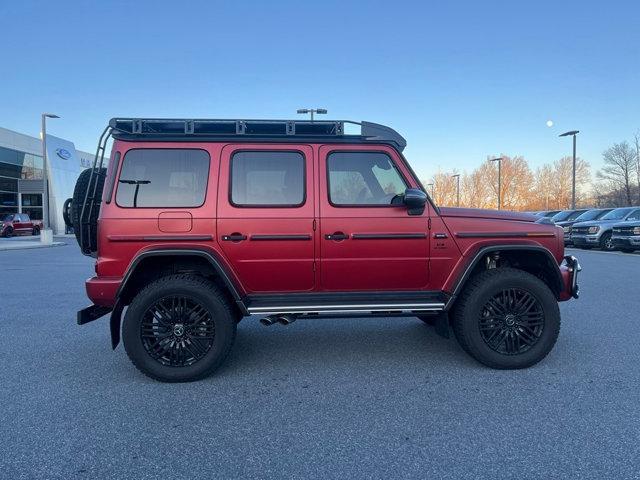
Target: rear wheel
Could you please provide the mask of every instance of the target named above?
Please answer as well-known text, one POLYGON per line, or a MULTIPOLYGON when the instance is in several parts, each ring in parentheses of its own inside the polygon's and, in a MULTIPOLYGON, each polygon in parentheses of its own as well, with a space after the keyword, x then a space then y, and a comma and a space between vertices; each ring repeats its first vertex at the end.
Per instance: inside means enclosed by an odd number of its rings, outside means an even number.
POLYGON ((236 320, 226 298, 213 283, 203 278, 191 275, 171 275, 155 281, 138 293, 128 308, 123 325, 123 340, 126 352, 136 367, 149 377, 166 382, 183 382, 199 380, 211 374, 223 363, 233 344, 236 332, 236 320))
POLYGON ((478 361, 490 367, 500 369, 515 369, 529 367, 541 361, 553 347, 558 337, 560 326, 560 314, 556 298, 547 286, 539 278, 524 271, 508 268, 487 270, 470 280, 454 308, 453 325, 454 332, 462 348, 478 361))
POLYGON ((611 251, 615 250, 615 246, 612 240, 612 235, 609 231, 609 233, 605 233, 601 236, 600 243, 600 248, 603 250, 607 251, 611 251))

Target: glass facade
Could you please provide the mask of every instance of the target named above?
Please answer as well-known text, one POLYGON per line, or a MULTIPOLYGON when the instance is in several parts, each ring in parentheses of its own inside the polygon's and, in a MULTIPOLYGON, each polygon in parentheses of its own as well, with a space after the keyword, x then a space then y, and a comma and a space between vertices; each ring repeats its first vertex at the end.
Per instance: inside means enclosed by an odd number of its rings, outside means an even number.
MULTIPOLYGON (((18 180, 42 180, 43 164, 42 157, 35 155, 10 149, 4 147, 0 147, 0 215, 19 212, 18 189, 18 180)), ((31 215, 33 212, 33 218, 38 219, 42 219, 42 195, 38 193, 36 194, 22 194, 22 201, 23 207, 22 212, 31 215), (30 205, 25 205, 25 196, 27 202, 30 205)))

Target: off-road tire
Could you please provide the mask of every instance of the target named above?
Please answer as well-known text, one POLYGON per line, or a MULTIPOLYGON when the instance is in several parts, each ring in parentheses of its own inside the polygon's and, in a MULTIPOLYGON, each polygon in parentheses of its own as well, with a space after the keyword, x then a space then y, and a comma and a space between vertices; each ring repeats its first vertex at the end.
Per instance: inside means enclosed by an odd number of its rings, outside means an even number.
POLYGON ((199 276, 184 274, 179 274, 163 277, 149 284, 137 294, 128 308, 123 322, 122 335, 125 350, 133 364, 144 374, 156 380, 164 382, 188 382, 202 379, 210 375, 224 362, 234 342, 237 324, 235 316, 227 298, 213 282, 199 276), (194 299, 205 308, 213 320, 215 331, 211 347, 204 356, 191 365, 181 366, 164 365, 152 357, 145 348, 142 338, 141 329, 144 315, 150 307, 163 298, 182 295, 194 299))
POLYGON ((482 364, 495 369, 518 369, 530 367, 544 359, 554 346, 560 331, 560 315, 556 297, 546 284, 537 277, 524 271, 510 268, 499 268, 485 271, 471 278, 465 286, 453 309, 452 324, 454 333, 461 347, 470 355, 482 364), (541 333, 536 343, 523 353, 508 354, 500 353, 491 348, 481 335, 480 321, 483 310, 488 301, 501 291, 514 288, 525 292, 534 297, 542 309, 544 321, 541 333))
MULTIPOLYGON (((75 186, 71 204, 71 221, 78 244, 81 245, 81 238, 82 232, 80 219, 82 208, 89 185, 92 169, 90 168, 82 171, 79 176, 75 186)), ((91 216, 88 220, 90 224, 90 234, 88 240, 88 245, 84 246, 91 252, 97 251, 97 223, 104 184, 107 168, 100 168, 93 174, 97 176, 97 183, 91 212, 91 216)), ((87 200, 87 204, 86 208, 90 208, 91 204, 91 200, 87 200)))
POLYGON ((604 251, 612 251, 616 250, 616 248, 614 244, 613 244, 611 240, 612 234, 611 232, 606 232, 608 233, 603 233, 600 239, 599 246, 600 244, 600 249, 604 251))

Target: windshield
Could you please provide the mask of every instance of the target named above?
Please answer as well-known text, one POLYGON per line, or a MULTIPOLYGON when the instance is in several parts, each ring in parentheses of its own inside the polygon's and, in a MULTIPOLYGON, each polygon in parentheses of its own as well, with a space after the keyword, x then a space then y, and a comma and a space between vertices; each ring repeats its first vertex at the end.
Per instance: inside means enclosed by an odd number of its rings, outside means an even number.
POLYGON ((576 222, 586 221, 596 219, 605 214, 611 210, 605 210, 605 211, 597 209, 593 209, 582 213, 581 215, 576 218, 576 222))
POLYGON ((629 208, 621 208, 615 209, 610 212, 602 217, 602 220, 619 220, 624 218, 632 209, 631 207, 629 208))
POLYGON ((8 222, 13 220, 13 215, 11 214, 9 215, 5 215, 1 217, 0 216, 0 221, 4 221, 8 222))
POLYGON ((575 218, 576 217, 571 214, 575 213, 577 216, 580 213, 573 210, 564 210, 559 213, 557 213, 550 219, 554 221, 555 222, 563 222, 566 220, 571 220, 571 218, 575 218))

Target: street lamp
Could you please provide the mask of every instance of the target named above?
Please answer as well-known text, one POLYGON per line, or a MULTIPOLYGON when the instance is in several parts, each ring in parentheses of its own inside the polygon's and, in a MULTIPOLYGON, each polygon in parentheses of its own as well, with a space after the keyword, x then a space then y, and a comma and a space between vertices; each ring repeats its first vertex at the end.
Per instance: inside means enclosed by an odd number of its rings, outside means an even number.
POLYGON ((575 197, 576 199, 576 135, 580 132, 577 130, 569 131, 559 135, 559 137, 573 136, 573 150, 572 173, 572 199, 571 208, 574 209, 576 208, 575 197))
POLYGON ((431 196, 433 200, 434 197, 434 183, 428 183, 427 186, 430 187, 431 187, 431 196))
POLYGON ((460 174, 455 174, 451 177, 457 179, 457 207, 460 207, 460 174))
POLYGON ((491 162, 498 162, 498 210, 501 210, 501 162, 503 159, 503 157, 497 157, 499 158, 490 159, 491 162))
POLYGON ((298 109, 297 112, 299 114, 310 114, 311 121, 314 121, 314 113, 319 114, 327 114, 327 109, 323 109, 317 108, 319 109, 298 109))
POLYGON ((48 244, 53 242, 53 237, 50 227, 49 216, 49 191, 48 186, 47 165, 46 132, 46 119, 49 118, 55 119, 60 117, 54 114, 48 113, 42 113, 41 118, 42 151, 43 153, 43 223, 41 233, 41 241, 48 244))

